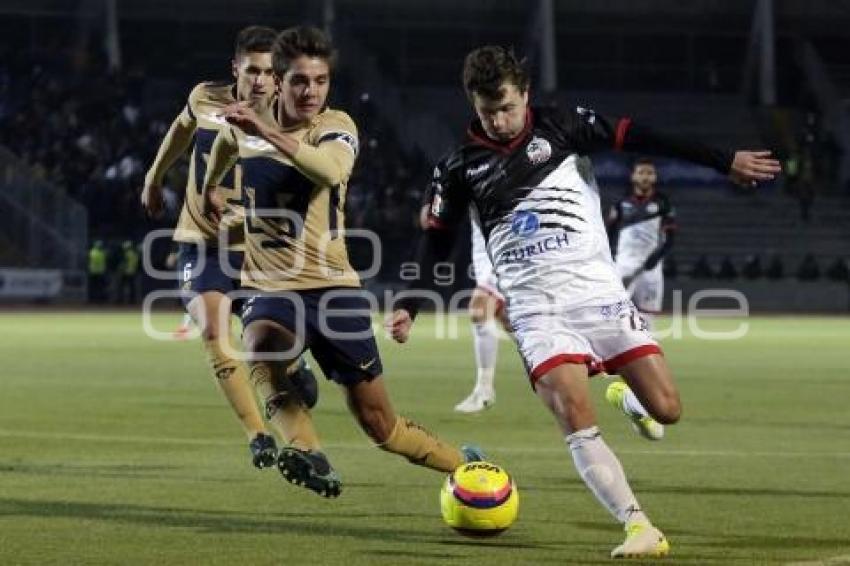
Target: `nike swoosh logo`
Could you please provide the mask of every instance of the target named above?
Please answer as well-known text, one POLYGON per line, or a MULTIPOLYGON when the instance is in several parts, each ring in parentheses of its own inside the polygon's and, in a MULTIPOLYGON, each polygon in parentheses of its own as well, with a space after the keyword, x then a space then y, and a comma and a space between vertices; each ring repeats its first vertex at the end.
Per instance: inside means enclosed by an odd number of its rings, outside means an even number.
POLYGON ((372 359, 366 362, 359 364, 359 368, 362 370, 368 370, 370 367, 374 365, 377 360, 377 358, 372 358, 372 359))

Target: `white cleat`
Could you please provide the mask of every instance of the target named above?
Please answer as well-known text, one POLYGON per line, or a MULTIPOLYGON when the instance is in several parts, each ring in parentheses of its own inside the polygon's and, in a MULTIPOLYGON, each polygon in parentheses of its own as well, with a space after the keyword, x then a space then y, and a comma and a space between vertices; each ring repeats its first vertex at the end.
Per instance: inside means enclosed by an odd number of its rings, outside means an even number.
POLYGON ((632 426, 635 431, 648 440, 657 441, 663 439, 664 435, 664 426, 648 416, 647 417, 637 418, 638 419, 632 418, 632 426))
POLYGON ((454 411, 468 414, 480 412, 492 406, 495 402, 495 392, 492 390, 485 390, 476 388, 469 396, 454 407, 454 411))
POLYGON ((625 541, 611 552, 611 558, 660 558, 665 556, 669 553, 670 545, 662 532, 658 529, 647 523, 640 523, 627 526, 626 531, 627 535, 625 541))

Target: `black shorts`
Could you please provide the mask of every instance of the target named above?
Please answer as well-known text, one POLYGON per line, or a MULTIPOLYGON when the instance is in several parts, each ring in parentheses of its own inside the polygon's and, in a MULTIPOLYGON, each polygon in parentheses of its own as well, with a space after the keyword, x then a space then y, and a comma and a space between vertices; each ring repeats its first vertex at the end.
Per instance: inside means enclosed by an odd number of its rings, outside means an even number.
MULTIPOLYGON (((187 307, 189 302, 197 295, 205 292, 214 291, 227 294, 240 289, 240 282, 239 273, 241 269, 244 257, 244 253, 240 251, 227 251, 225 257, 220 257, 219 248, 212 246, 199 246, 195 244, 180 242, 178 250, 178 258, 177 267, 183 305, 187 307), (226 257, 227 265, 221 263, 226 257), (199 257, 203 247, 203 258, 199 257)), ((239 301, 234 301, 234 309, 239 301)))
POLYGON ((329 288, 314 290, 279 292, 244 290, 252 293, 244 302, 241 315, 244 328, 254 321, 268 320, 279 324, 296 335, 304 349, 309 349, 327 378, 344 385, 367 381, 382 374, 383 368, 372 329, 371 304, 366 298, 365 291, 359 288, 329 288))

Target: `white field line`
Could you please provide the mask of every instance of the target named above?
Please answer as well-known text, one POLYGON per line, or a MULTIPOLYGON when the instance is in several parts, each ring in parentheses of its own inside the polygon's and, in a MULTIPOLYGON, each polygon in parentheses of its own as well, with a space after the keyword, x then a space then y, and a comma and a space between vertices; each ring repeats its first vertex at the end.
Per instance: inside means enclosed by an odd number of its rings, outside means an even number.
MULTIPOLYGON (((130 443, 137 444, 160 444, 194 446, 229 446, 239 441, 227 439, 217 439, 120 435, 56 432, 58 433, 24 431, 0 429, 0 438, 18 438, 61 441, 130 443)), ((734 457, 788 458, 793 459, 797 458, 850 459, 850 452, 841 451, 831 452, 750 451, 746 450, 689 450, 656 448, 652 450, 619 448, 616 453, 623 454, 679 457, 734 457)), ((555 447, 548 448, 521 446, 499 446, 494 448, 500 453, 529 453, 534 454, 549 453, 553 454, 562 453, 562 449, 555 447)), ((326 447, 355 450, 371 450, 375 448, 365 441, 360 443, 325 443, 326 447)))
POLYGON ((850 564, 850 554, 845 555, 835 556, 818 560, 791 562, 785 564, 784 566, 829 566, 846 565, 850 564))

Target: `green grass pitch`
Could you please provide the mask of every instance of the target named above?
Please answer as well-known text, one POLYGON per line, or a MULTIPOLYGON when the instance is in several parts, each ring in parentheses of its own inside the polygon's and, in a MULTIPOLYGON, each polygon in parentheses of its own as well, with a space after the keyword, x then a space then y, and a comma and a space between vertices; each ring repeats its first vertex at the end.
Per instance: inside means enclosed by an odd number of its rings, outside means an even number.
MULTIPOLYGON (((0 314, 0 564, 202 564, 206 565, 337 564, 608 564, 608 552, 622 540, 622 532, 582 485, 551 418, 530 391, 511 342, 502 341, 497 378, 498 403, 483 415, 459 416, 451 408, 472 386, 473 360, 467 322, 461 318, 458 340, 435 340, 433 318, 423 316, 410 343, 400 347, 380 337, 388 384, 397 409, 454 442, 476 441, 515 476, 521 494, 520 517, 511 530, 491 540, 467 540, 444 526, 439 516, 438 493, 443 477, 373 448, 346 411, 340 390, 323 379, 316 421, 328 453, 344 480, 343 496, 330 502, 284 482, 274 470, 253 470, 242 433, 208 375, 198 342, 155 342, 144 335, 139 314, 16 312, 0 314)), ((621 458, 641 503, 672 541, 670 564, 836 564, 850 561, 850 376, 847 371, 850 331, 848 318, 773 318, 751 318, 748 336, 734 341, 699 341, 690 334, 663 343, 679 381, 685 406, 683 420, 659 443, 647 443, 632 432, 624 418, 603 402, 604 379, 592 383, 604 437, 621 458)), ((179 321, 178 313, 163 313, 153 319, 159 330, 170 331, 179 321)), ((712 320, 704 324, 714 330, 735 327, 736 320, 712 320)))

